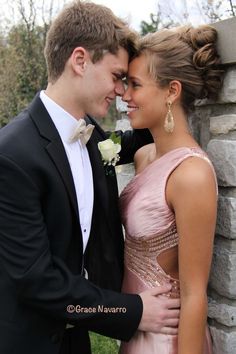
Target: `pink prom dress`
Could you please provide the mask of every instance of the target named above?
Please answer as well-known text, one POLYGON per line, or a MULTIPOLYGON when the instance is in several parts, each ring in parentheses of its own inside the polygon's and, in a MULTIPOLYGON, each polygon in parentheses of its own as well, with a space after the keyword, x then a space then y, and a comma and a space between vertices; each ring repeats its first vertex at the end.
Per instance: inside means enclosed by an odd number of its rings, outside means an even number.
MULTIPOLYGON (((182 147, 170 151, 150 164, 140 173, 134 176, 134 177, 123 190, 120 197, 120 204, 123 224, 126 232, 125 243, 125 270, 123 282, 122 291, 126 293, 139 293, 147 289, 168 283, 172 283, 172 288, 168 296, 175 298, 179 297, 179 280, 173 278, 164 271, 158 262, 158 258, 162 253, 174 247, 178 247, 178 235, 176 229, 175 216, 172 210, 168 207, 165 196, 166 183, 170 175, 175 169, 179 165, 186 159, 195 156, 205 159, 212 166, 205 153, 199 148, 190 148, 182 147)), ((155 334, 150 332, 145 332, 137 331, 130 341, 121 343, 120 354, 178 354, 177 343, 178 337, 174 335, 155 334)), ((212 347, 211 340, 208 328, 206 328, 206 339, 203 354, 212 354, 212 347)))

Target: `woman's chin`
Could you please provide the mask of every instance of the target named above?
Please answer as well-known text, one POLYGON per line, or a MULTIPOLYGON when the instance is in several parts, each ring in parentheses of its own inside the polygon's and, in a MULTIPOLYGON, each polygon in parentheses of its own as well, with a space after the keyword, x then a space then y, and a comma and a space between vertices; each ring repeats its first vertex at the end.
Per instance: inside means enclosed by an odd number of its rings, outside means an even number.
POLYGON ((130 124, 133 130, 134 129, 144 129, 145 127, 141 124, 137 122, 134 121, 136 120, 130 120, 130 124))

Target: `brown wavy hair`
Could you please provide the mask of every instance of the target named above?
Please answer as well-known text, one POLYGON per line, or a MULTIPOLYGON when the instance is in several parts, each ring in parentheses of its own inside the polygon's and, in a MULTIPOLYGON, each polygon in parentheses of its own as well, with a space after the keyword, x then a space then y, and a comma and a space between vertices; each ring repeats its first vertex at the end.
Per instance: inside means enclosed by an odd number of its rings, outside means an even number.
POLYGON ((48 78, 51 82, 56 81, 63 71, 66 63, 75 48, 81 46, 91 52, 93 63, 103 58, 105 52, 116 54, 119 48, 122 47, 128 52, 130 59, 136 54, 137 38, 137 34, 129 28, 125 22, 113 14, 113 12, 107 7, 89 2, 77 0, 66 6, 52 23, 47 35, 46 43, 44 52, 48 71, 48 78))
POLYGON ((171 80, 177 80, 181 82, 182 86, 182 104, 185 111, 188 112, 193 109, 195 99, 212 98, 216 98, 222 85, 224 71, 222 70, 220 58, 217 49, 217 32, 214 27, 207 25, 203 25, 196 28, 189 26, 183 26, 172 29, 166 29, 153 33, 148 34, 141 38, 139 45, 137 56, 144 54, 148 57, 148 71, 160 87, 165 87, 171 80))

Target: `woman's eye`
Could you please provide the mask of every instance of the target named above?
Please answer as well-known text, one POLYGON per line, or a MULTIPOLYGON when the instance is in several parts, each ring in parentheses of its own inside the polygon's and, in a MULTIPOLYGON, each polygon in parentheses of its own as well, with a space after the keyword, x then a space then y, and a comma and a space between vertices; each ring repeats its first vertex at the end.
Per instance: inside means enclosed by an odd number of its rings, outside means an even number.
POLYGON ((131 86, 133 87, 137 87, 141 85, 135 81, 131 81, 131 86))

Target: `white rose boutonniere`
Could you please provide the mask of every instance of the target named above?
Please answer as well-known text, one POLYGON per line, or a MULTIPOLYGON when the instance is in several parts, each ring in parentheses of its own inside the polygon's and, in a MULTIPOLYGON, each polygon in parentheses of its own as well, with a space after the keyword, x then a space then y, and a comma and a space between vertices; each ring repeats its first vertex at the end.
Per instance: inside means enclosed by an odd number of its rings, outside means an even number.
POLYGON ((120 158, 119 155, 120 150, 121 152, 121 143, 120 145, 121 138, 116 136, 115 133, 112 133, 108 140, 107 139, 98 143, 98 148, 101 154, 103 162, 106 167, 106 174, 109 175, 114 174, 110 172, 114 170, 110 168, 108 168, 116 165, 120 158))

